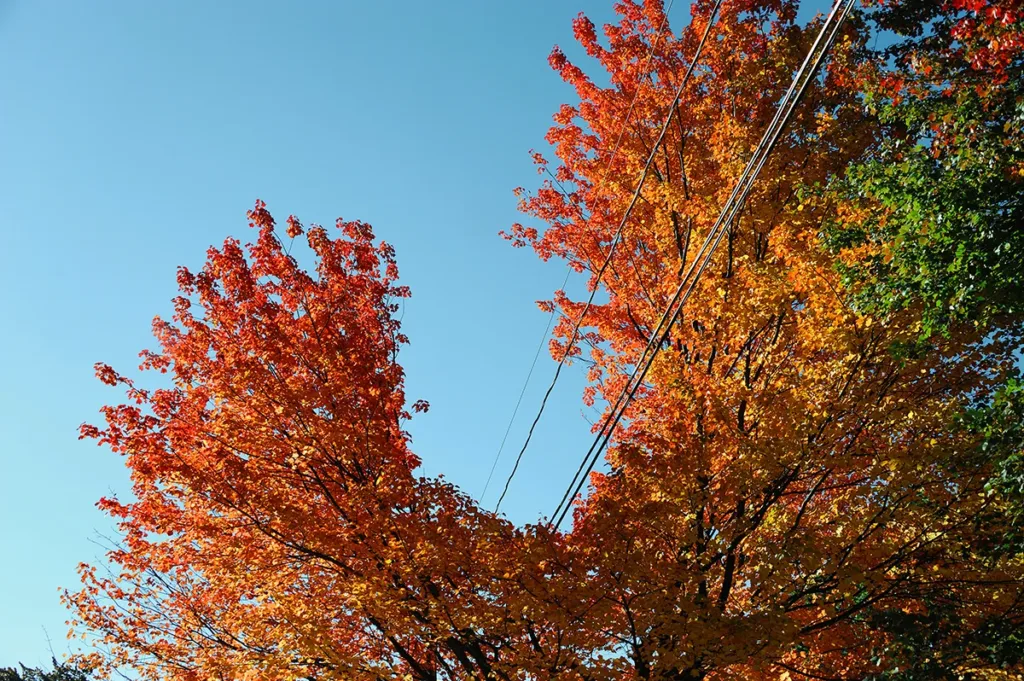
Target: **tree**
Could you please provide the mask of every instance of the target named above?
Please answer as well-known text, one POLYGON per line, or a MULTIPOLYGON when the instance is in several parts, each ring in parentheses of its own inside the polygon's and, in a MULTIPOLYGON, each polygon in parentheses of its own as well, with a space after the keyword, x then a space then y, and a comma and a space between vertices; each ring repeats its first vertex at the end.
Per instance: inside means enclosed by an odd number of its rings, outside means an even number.
MULTIPOLYGON (((148 390, 103 364, 96 367, 101 381, 124 388, 129 403, 104 409, 106 424, 81 430, 127 458, 136 499, 100 501, 119 522, 124 540, 110 554, 111 576, 83 564, 84 590, 64 594, 80 629, 102 649, 88 659, 106 671, 127 664, 149 679, 247 678, 752 679, 804 678, 863 679, 921 665, 921 635, 941 649, 963 642, 953 670, 963 675, 1020 667, 1005 632, 1024 623, 1021 554, 992 546, 991 538, 1010 534, 1012 494, 988 492, 1019 472, 988 451, 1015 451, 1016 393, 1008 391, 1021 341, 1019 326, 950 321, 941 335, 923 333, 932 319, 920 304, 866 310, 823 228, 845 207, 829 190, 884 143, 888 130, 864 104, 863 81, 873 75, 867 25, 858 17, 845 27, 827 74, 815 81, 752 194, 639 392, 587 497, 576 504, 571 531, 510 525, 441 480, 419 478, 403 422, 427 404, 406 405, 395 300, 409 295, 396 281, 395 253, 363 223, 339 221, 337 235, 287 219, 288 236, 304 234, 317 263, 314 277, 283 250, 273 220, 261 202, 249 215, 259 235, 248 250, 232 239, 210 253, 202 273, 180 270, 174 319, 153 324, 160 350, 143 353, 142 369, 169 374, 170 385, 148 390)), ((709 21, 710 4, 698 2, 693 24, 676 37, 664 26, 662 4, 623 2, 603 44, 585 16, 575 22, 576 37, 608 73, 610 86, 601 87, 556 49, 550 62, 576 90, 580 103, 560 109, 549 136, 559 161, 536 194, 521 190, 522 207, 542 228, 516 225, 507 237, 588 273, 609 295, 584 318, 583 351, 571 338, 584 304, 559 291, 545 306, 562 311, 552 352, 591 365, 587 401, 613 401, 726 196, 814 35, 796 23, 796 2, 744 0, 726 4, 680 105, 604 279, 595 280, 683 71, 709 21), (617 153, 612 152, 628 110, 633 109, 617 153), (643 69, 653 43, 651 78, 643 69)))
POLYGON ((89 681, 90 675, 88 671, 67 663, 62 663, 52 658, 52 667, 50 671, 40 668, 27 667, 19 664, 20 669, 14 668, 0 668, 0 681, 89 681))
MULTIPOLYGON (((408 449, 403 373, 395 358, 405 339, 393 314, 408 291, 394 283, 397 273, 392 247, 375 241, 367 224, 339 221, 337 239, 315 225, 305 235, 318 263, 314 278, 280 247, 270 215, 260 202, 249 216, 260 234, 247 255, 235 240, 211 251, 202 273, 179 270, 175 320, 153 323, 162 351, 143 353, 143 368, 172 374, 172 387, 146 391, 102 364, 97 375, 109 385, 125 385, 132 404, 106 408, 107 428, 84 426, 82 432, 124 455, 133 475, 135 501, 101 500, 100 506, 120 521, 124 543, 109 555, 120 574, 108 578, 83 565, 84 591, 66 596, 82 624, 101 635, 98 645, 110 645, 108 663, 131 665, 147 678, 280 676, 378 678, 405 672, 419 678, 489 669, 514 602, 495 601, 512 567, 501 568, 517 554, 506 543, 526 540, 443 482, 413 478, 418 459, 408 449)), ((304 228, 290 216, 287 234, 297 237, 304 228)), ((546 624, 536 623, 536 635, 545 636, 546 624)))
POLYGON ((900 38, 881 55, 897 62, 899 71, 863 78, 866 98, 885 130, 884 141, 848 171, 848 176, 832 188, 843 206, 826 230, 829 244, 840 257, 846 285, 855 290, 858 307, 880 313, 913 305, 924 305, 925 332, 943 332, 951 323, 968 321, 1010 326, 1020 319, 1024 212, 1024 84, 1024 14, 1018 2, 959 1, 946 3, 908 2, 884 4, 873 13, 879 30, 888 30, 900 38))

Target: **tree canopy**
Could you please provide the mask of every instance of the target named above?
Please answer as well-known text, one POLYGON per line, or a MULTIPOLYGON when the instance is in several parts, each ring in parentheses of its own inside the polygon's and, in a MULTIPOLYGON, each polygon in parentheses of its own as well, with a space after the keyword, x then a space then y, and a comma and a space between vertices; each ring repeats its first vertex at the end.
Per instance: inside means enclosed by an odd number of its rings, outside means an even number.
POLYGON ((0 667, 0 681, 89 681, 90 675, 88 671, 72 664, 59 662, 54 658, 52 662, 52 670, 47 670, 42 668, 30 667, 20 664, 18 668, 10 667, 0 667))

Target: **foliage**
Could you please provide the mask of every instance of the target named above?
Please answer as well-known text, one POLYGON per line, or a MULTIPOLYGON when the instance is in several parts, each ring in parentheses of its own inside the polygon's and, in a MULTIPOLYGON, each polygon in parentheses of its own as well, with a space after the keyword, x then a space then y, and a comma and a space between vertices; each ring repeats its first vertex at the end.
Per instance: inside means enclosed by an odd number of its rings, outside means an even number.
MULTIPOLYGON (((305 232, 317 262, 315 278, 282 249, 270 215, 260 202, 249 216, 260 235, 247 253, 233 239, 211 252, 199 274, 181 268, 173 321, 156 320, 153 327, 162 351, 142 353, 143 368, 171 375, 171 387, 145 391, 104 364, 96 372, 105 383, 125 386, 130 404, 105 408, 106 428, 84 425, 81 432, 124 455, 133 475, 135 501, 101 500, 100 507, 119 520, 124 542, 109 555, 119 574, 108 577, 83 564, 84 591, 65 595, 83 625, 102 634, 93 644, 107 649, 107 664, 133 666, 146 678, 246 678, 251 676, 373 678, 406 672, 423 679, 452 668, 488 669, 517 603, 500 598, 514 569, 507 541, 526 540, 497 519, 482 514, 448 484, 412 477, 418 462, 400 425, 409 418, 397 352, 406 340, 393 316, 407 289, 397 285, 393 248, 375 240, 367 224, 339 221, 336 238, 317 225, 305 232)), ((289 217, 288 233, 297 237, 304 228, 289 217)), ((536 623, 534 635, 547 637, 547 623, 536 623)))
POLYGON ((988 678, 985 673, 977 673, 968 669, 972 660, 984 660, 991 670, 1018 669, 1024 657, 1024 637, 1019 629, 1001 617, 992 617, 979 623, 966 623, 957 617, 955 608, 938 597, 929 603, 927 612, 915 613, 893 610, 876 613, 871 622, 881 630, 889 632, 892 637, 880 645, 872 653, 879 662, 887 659, 898 660, 896 664, 889 665, 882 671, 869 677, 870 681, 942 681, 954 679, 973 681, 988 678))
POLYGON ((880 7, 874 17, 880 28, 895 31, 899 39, 886 51, 897 63, 897 73, 866 80, 865 96, 887 132, 883 141, 869 158, 853 167, 835 189, 843 206, 826 231, 828 244, 844 257, 840 264, 846 285, 856 289, 859 309, 882 313, 917 304, 924 305, 925 333, 947 331, 951 323, 969 321, 985 324, 993 317, 1020 315, 1024 301, 1020 282, 1024 271, 1024 13, 1017 2, 959 2, 899 2, 880 7))
MULTIPOLYGON (((896 40, 884 51, 894 68, 863 79, 866 102, 885 132, 876 148, 829 189, 840 207, 823 232, 825 242, 839 257, 837 267, 857 309, 885 316, 909 307, 922 310, 922 339, 936 333, 950 335, 958 324, 972 324, 991 333, 1020 327, 1022 307, 1024 196, 1024 19, 1019 2, 984 1, 924 2, 879 2, 872 16, 879 30, 889 30, 896 40)), ((980 436, 978 446, 963 453, 965 461, 990 470, 985 492, 994 502, 977 523, 970 545, 976 556, 1020 556, 1024 547, 1024 499, 1021 484, 1020 386, 1012 377, 995 394, 966 410, 959 423, 980 436)), ((1020 663, 1020 640, 999 618, 967 635, 947 603, 942 615, 900 615, 880 618, 877 624, 893 636, 892 643, 916 661, 910 668, 886 673, 884 678, 955 678, 964 651, 973 651, 995 663, 1006 664, 1008 649, 1015 665, 1020 663)))
POLYGON ((52 663, 52 669, 48 671, 41 668, 26 667, 25 665, 19 665, 20 669, 12 668, 0 668, 0 681, 89 681, 90 673, 86 670, 71 664, 59 662, 53 658, 52 663))
POLYGON ((991 476, 986 485, 986 494, 997 497, 1001 503, 998 512, 1005 518, 1004 533, 992 538, 991 550, 1014 554, 1024 554, 1024 388, 1018 379, 1012 379, 996 393, 991 401, 968 411, 961 417, 958 427, 965 428, 979 436, 978 447, 973 456, 974 460, 986 462, 992 466, 991 476))

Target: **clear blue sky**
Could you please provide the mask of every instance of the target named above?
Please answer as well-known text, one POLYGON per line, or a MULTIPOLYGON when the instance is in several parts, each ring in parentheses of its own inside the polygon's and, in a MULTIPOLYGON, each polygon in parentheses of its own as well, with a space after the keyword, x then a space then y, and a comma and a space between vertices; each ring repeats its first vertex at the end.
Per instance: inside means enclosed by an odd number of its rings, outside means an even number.
MULTIPOLYGON (((76 439, 77 426, 120 395, 93 379, 92 363, 102 360, 124 370, 136 366, 138 350, 151 346, 150 319, 168 310, 178 264, 200 267, 205 249, 228 235, 249 236, 244 213, 260 197, 281 220, 292 212, 305 221, 331 224, 336 217, 366 220, 397 248, 403 279, 414 290, 403 320, 413 343, 404 354, 410 399, 428 399, 432 409, 410 427, 427 475, 442 474, 473 495, 479 495, 547 318, 532 303, 551 294, 565 275, 561 264, 541 264, 531 252, 514 250, 496 234, 518 218, 512 188, 538 182, 527 150, 540 147, 556 106, 573 95, 545 63, 555 42, 573 55, 570 20, 584 7, 598 23, 608 18, 612 1, 552 0, 409 2, 43 2, 0 0, 0 285, 2 289, 0 435, 0 665, 47 662, 46 628, 59 655, 67 649, 58 586, 75 586, 74 565, 102 553, 91 540, 111 527, 92 505, 111 490, 126 493, 127 478, 118 456, 76 439)), ((518 522, 550 512, 589 441, 578 370, 560 384, 504 508, 518 522)), ((485 502, 492 505, 554 366, 544 356, 485 502)), ((673 13, 677 28, 689 12, 682 1, 673 13)))

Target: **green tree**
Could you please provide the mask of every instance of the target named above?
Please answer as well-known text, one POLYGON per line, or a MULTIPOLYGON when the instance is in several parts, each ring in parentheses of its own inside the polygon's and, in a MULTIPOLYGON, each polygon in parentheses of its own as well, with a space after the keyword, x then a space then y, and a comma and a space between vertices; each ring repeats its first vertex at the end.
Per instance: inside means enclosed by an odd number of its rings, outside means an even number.
POLYGON ((923 334, 947 333, 951 324, 968 322, 979 327, 993 319, 996 327, 1018 323, 1024 304, 1024 146, 1024 13, 1005 0, 956 0, 945 2, 912 0, 883 4, 871 15, 877 30, 895 36, 895 42, 880 52, 878 61, 892 66, 865 79, 864 102, 876 114, 885 135, 864 161, 852 166, 843 180, 830 188, 839 207, 825 229, 826 242, 841 258, 840 267, 862 310, 884 314, 920 304, 924 310, 923 334))
POLYGON ((37 667, 28 667, 19 663, 18 668, 12 667, 0 667, 0 681, 89 681, 91 675, 88 671, 73 665, 60 662, 53 657, 52 662, 52 669, 48 670, 37 667))

